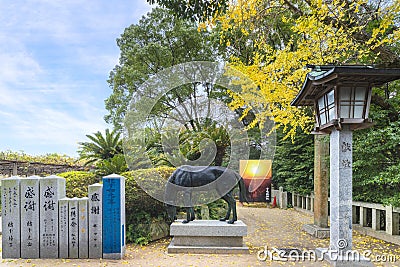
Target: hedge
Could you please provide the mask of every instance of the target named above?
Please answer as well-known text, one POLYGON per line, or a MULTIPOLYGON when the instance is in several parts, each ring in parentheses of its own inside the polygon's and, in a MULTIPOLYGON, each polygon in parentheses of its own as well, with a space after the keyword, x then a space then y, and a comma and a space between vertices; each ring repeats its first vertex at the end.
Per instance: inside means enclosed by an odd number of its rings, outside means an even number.
POLYGON ((126 218, 127 230, 126 237, 128 242, 132 242, 140 244, 145 244, 148 242, 168 235, 169 231, 169 227, 166 222, 167 218, 165 207, 163 203, 155 199, 144 191, 136 182, 139 181, 147 186, 157 191, 163 190, 165 183, 155 178, 160 176, 166 180, 176 168, 168 167, 160 167, 152 169, 143 169, 125 172, 120 174, 126 178, 125 183, 126 199, 126 218))
POLYGON ((88 186, 97 182, 98 182, 98 179, 97 179, 95 174, 83 171, 72 171, 68 172, 64 172, 57 175, 66 179, 66 196, 70 198, 77 197, 87 197, 88 195, 88 186))

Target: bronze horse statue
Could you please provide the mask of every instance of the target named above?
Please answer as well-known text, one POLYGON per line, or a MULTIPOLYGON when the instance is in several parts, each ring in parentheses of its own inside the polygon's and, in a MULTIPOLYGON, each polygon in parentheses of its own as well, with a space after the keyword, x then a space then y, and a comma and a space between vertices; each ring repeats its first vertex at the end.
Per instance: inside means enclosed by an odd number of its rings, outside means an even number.
POLYGON ((206 187, 209 190, 216 190, 216 193, 224 200, 228 203, 228 210, 225 217, 221 218, 220 221, 228 221, 229 224, 233 224, 237 219, 236 202, 231 191, 238 185, 240 190, 239 198, 241 202, 247 202, 246 195, 246 190, 243 179, 237 172, 223 167, 215 166, 188 166, 184 165, 176 169, 169 178, 165 191, 165 198, 168 216, 172 220, 176 220, 176 205, 172 205, 176 202, 177 191, 183 191, 184 197, 184 205, 186 209, 187 218, 181 222, 183 223, 187 223, 194 220, 195 216, 192 201, 192 193, 195 191, 204 191, 206 187), (232 219, 229 220, 231 212, 232 211, 233 215, 232 219))

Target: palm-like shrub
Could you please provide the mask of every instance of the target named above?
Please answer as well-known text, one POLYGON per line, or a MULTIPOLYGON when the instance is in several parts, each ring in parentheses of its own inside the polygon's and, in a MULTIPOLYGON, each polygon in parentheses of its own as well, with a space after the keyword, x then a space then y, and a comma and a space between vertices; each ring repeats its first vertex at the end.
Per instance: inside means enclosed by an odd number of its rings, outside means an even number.
POLYGON ((122 145, 122 141, 120 137, 121 133, 114 130, 110 132, 110 130, 106 128, 105 132, 105 136, 99 131, 91 135, 86 135, 87 138, 90 139, 90 142, 80 142, 79 145, 81 146, 78 152, 81 158, 82 159, 86 160, 85 165, 95 164, 103 160, 111 159, 116 155, 123 153, 122 145))

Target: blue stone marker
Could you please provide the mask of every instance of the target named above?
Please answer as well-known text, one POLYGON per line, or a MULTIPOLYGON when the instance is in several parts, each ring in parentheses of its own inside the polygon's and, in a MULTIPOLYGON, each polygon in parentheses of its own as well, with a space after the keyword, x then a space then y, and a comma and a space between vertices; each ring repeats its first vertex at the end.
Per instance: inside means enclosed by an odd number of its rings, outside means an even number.
POLYGON ((122 259, 125 253, 125 213, 125 178, 116 174, 112 174, 103 178, 103 212, 103 224, 103 258, 108 259, 122 259))

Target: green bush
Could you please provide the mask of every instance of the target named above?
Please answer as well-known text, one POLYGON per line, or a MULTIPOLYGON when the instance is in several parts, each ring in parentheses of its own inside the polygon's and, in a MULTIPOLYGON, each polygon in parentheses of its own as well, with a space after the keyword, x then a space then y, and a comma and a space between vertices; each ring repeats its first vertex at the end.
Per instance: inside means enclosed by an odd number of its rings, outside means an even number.
MULTIPOLYGON (((150 241, 162 236, 162 233, 157 233, 161 229, 165 229, 164 225, 167 220, 166 210, 163 203, 155 199, 143 190, 141 186, 138 185, 138 182, 146 187, 148 192, 154 190, 154 193, 161 193, 164 189, 164 180, 167 180, 175 169, 171 167, 160 167, 152 169, 141 169, 122 173, 121 175, 125 177, 126 204, 126 218, 127 230, 126 237, 128 242, 133 242, 139 244, 145 244, 150 241), (162 179, 157 179, 157 177, 161 177, 162 179)), ((164 234, 168 234, 168 229, 166 229, 164 234)))
POLYGON ((66 196, 70 198, 77 197, 84 197, 88 196, 88 186, 97 182, 97 179, 95 174, 83 171, 72 171, 68 172, 64 172, 57 175, 66 179, 66 196))

